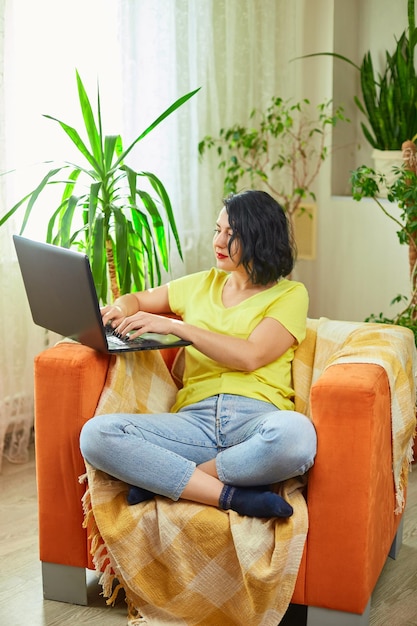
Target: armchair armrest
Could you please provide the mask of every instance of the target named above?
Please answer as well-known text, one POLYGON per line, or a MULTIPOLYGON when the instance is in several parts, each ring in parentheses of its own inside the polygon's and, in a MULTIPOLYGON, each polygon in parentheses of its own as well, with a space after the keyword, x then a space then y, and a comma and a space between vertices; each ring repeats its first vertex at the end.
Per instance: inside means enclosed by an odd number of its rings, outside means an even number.
POLYGON ((310 473, 308 488, 308 502, 310 526, 307 551, 306 605, 336 607, 340 610, 363 612, 389 552, 401 515, 394 515, 395 499, 392 467, 391 417, 389 384, 385 370, 379 365, 362 363, 358 364, 337 364, 327 368, 311 388, 311 412, 318 436, 318 450, 315 464, 310 473))
POLYGON ((62 563, 78 567, 92 567, 91 557, 88 552, 86 531, 82 528, 83 516, 81 500, 85 487, 79 484, 77 478, 86 471, 79 447, 79 434, 84 423, 93 416, 104 385, 111 357, 75 343, 61 343, 41 353, 35 359, 35 439, 38 489, 40 556, 41 561, 52 563, 62 563))

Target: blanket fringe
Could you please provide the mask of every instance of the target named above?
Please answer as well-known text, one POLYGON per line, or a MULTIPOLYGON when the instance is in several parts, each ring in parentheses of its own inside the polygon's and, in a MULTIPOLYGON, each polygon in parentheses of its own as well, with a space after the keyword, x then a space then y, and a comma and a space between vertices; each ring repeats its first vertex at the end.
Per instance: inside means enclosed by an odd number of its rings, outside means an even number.
POLYGON ((399 487, 396 492, 396 507, 394 513, 397 515, 402 514, 404 510, 406 502, 405 498, 405 494, 408 482, 408 474, 411 473, 413 468, 412 463, 414 459, 413 446, 414 438, 416 435, 415 431, 410 441, 407 448, 400 477, 400 482, 399 487))
POLYGON ((88 537, 90 541, 90 552, 92 556, 95 570, 99 578, 99 583, 102 588, 102 595, 107 598, 106 603, 114 607, 119 591, 124 587, 120 582, 113 590, 115 580, 117 579, 112 565, 110 556, 100 534, 93 512, 91 502, 91 494, 88 486, 87 473, 78 479, 81 482, 87 482, 87 488, 82 498, 82 502, 84 517, 82 527, 90 530, 88 537))
POLYGON ((127 597, 126 602, 128 607, 127 626, 139 626, 143 624, 147 624, 148 623, 146 619, 140 615, 139 611, 127 597))
POLYGON ((82 498, 82 504, 84 516, 82 527, 89 530, 90 552, 92 556, 96 573, 99 578, 99 583, 102 588, 102 594, 106 599, 106 604, 113 607, 121 590, 125 592, 126 596, 125 600, 128 608, 128 626, 139 626, 147 623, 133 604, 126 593, 126 587, 116 574, 111 558, 104 543, 97 525, 92 508, 91 495, 88 485, 88 474, 86 473, 79 477, 79 483, 87 483, 86 490, 82 498))

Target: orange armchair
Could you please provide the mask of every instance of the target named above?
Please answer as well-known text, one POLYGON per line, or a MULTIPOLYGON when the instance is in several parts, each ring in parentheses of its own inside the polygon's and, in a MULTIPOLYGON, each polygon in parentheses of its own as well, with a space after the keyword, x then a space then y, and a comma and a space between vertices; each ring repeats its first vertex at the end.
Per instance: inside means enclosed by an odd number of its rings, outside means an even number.
MULTIPOLYGON (((372 592, 388 555, 395 557, 401 543, 401 514, 394 514, 396 505, 392 466, 391 397, 387 372, 381 365, 368 362, 338 362, 325 368, 312 384, 306 401, 318 435, 318 450, 315 464, 309 474, 307 499, 309 515, 309 531, 291 603, 307 605, 307 626, 367 626, 372 592)), ((35 432, 39 511, 40 558, 42 562, 44 598, 87 605, 86 569, 94 569, 89 551, 87 532, 82 528, 83 516, 81 501, 85 488, 77 479, 86 471, 79 449, 79 435, 82 425, 93 416, 105 382, 108 369, 114 358, 75 343, 61 343, 37 356, 35 360, 35 432)), ((313 365, 317 360, 316 323, 297 352, 313 365)), ((393 338, 391 326, 380 330, 387 334, 395 350, 413 353, 414 343, 412 333, 393 338)), ((298 360, 300 374, 294 373, 297 395, 297 377, 305 375, 305 362, 298 360)), ((175 352, 168 349, 163 355, 170 368, 175 352)), ((410 396, 413 392, 412 373, 410 375, 410 396)), ((362 324, 364 329, 375 326, 362 324)))

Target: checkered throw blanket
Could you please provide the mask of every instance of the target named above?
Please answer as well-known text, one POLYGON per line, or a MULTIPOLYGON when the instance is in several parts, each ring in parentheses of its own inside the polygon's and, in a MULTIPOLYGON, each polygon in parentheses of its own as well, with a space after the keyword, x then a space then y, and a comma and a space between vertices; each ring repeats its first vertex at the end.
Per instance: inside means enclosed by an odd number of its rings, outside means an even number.
MULTIPOLYGON (((298 480, 290 480, 276 487, 295 509, 290 519, 258 519, 240 516, 236 513, 184 501, 174 503, 161 497, 132 507, 126 504, 127 485, 86 464, 88 485, 84 499, 85 523, 91 537, 91 549, 97 571, 102 573, 100 581, 109 603, 114 602, 119 589, 124 587, 128 605, 128 624, 211 626, 277 626, 287 609, 292 596, 304 546, 308 526, 307 507, 302 494, 303 484, 298 480), (115 579, 119 584, 113 590, 115 579)), ((114 360, 96 414, 115 412, 165 412, 172 406, 177 389, 159 353, 152 351, 126 354, 114 360)))
POLYGON ((335 321, 324 318, 308 320, 307 336, 296 352, 293 367, 293 379, 296 396, 295 409, 311 417, 309 404, 310 388, 327 367, 341 363, 371 363, 380 365, 385 369, 389 382, 391 398, 391 423, 393 451, 393 473, 396 495, 396 513, 400 513, 405 506, 404 494, 412 459, 413 436, 416 428, 416 402, 415 379, 417 372, 416 350, 413 333, 408 329, 398 326, 373 323, 335 321))
MULTIPOLYGON (((215 626, 276 626, 282 618, 291 599, 306 537, 308 518, 300 481, 291 480, 280 486, 281 492, 294 508, 294 516, 286 520, 259 520, 184 501, 174 503, 158 497, 151 501, 131 507, 126 504, 127 485, 87 465, 88 488, 84 498, 85 524, 89 529, 96 568, 103 573, 101 578, 104 594, 112 604, 120 587, 125 589, 129 610, 128 624, 215 626), (120 584, 113 590, 115 577, 120 584)), ((309 398, 311 386, 326 368, 339 363, 377 363, 386 369, 390 386, 392 408, 393 470, 398 512, 404 507, 404 489, 412 456, 412 438, 415 427, 415 393, 416 353, 412 331, 396 326, 333 321, 323 318, 308 321, 307 336, 297 351, 293 366, 294 387, 296 391, 296 410, 310 415, 309 398)), ((172 405, 177 389, 158 352, 144 352, 117 357, 111 368, 96 414, 112 412, 164 412, 172 405)))

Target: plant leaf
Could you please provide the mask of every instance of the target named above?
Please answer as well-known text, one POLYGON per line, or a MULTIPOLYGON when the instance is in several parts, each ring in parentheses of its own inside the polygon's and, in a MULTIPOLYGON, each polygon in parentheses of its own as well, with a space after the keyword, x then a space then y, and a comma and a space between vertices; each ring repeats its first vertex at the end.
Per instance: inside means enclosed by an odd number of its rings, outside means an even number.
POLYGON ((62 128, 78 149, 84 156, 97 173, 100 175, 103 173, 99 163, 98 163, 93 154, 91 154, 81 138, 77 130, 68 125, 60 120, 52 116, 48 115, 42 115, 46 118, 57 122, 62 128))
POLYGON ((99 192, 101 188, 101 182, 98 182, 91 184, 89 197, 87 217, 88 216, 87 224, 88 226, 87 251, 87 254, 90 254, 90 250, 95 219, 97 215, 97 210, 99 203, 99 192))
POLYGON ((70 246, 71 235, 70 231, 75 210, 79 202, 79 198, 75 196, 71 196, 68 201, 67 206, 65 210, 62 214, 61 222, 60 227, 60 234, 61 246, 67 248, 70 246))
POLYGON ((117 147, 121 146, 121 139, 120 135, 112 135, 110 136, 105 136, 104 141, 104 159, 105 169, 108 170, 111 168, 114 154, 118 154, 117 147))
MULTIPOLYGON (((59 172, 67 166, 62 167, 56 168, 49 171, 38 186, 28 195, 29 199, 20 230, 20 234, 22 234, 25 228, 33 207, 37 199, 42 191, 47 185, 51 183, 51 179, 59 172)), ((11 209, 12 212, 15 207, 11 209)))
MULTIPOLYGON (((76 72, 76 76, 80 106, 91 148, 95 160, 102 168, 103 162, 103 149, 101 143, 101 133, 98 132, 90 102, 82 81, 77 70, 76 72)), ((98 96, 98 114, 101 115, 100 109, 99 92, 99 87, 97 88, 98 96)))
POLYGON ((317 53, 313 53, 301 56, 291 60, 291 61, 296 60, 319 56, 330 56, 344 61, 348 63, 355 68, 360 71, 360 67, 353 62, 348 58, 340 54, 333 52, 319 52, 317 53))
POLYGON ((92 253, 90 259, 93 278, 99 300, 106 301, 107 297, 106 288, 107 290, 106 273, 105 237, 104 218, 101 214, 98 214, 94 223, 93 233, 92 234, 93 238, 92 253))
POLYGON ((200 89, 199 87, 176 100, 173 104, 169 107, 137 137, 124 152, 119 158, 117 165, 119 165, 123 159, 124 160, 127 154, 132 150, 135 145, 147 135, 157 126, 165 119, 181 106, 188 100, 198 92, 200 89))
POLYGON ((128 258, 128 228, 126 216, 124 214, 120 209, 114 208, 113 213, 115 220, 115 233, 116 267, 118 276, 119 284, 122 288, 126 281, 128 258))
POLYGON ((166 270, 168 269, 168 261, 169 257, 167 241, 165 234, 165 227, 160 213, 152 197, 146 191, 140 190, 136 190, 151 218, 154 233, 156 238, 155 242, 160 254, 163 265, 166 270))
POLYGON ((153 174, 149 172, 141 172, 140 176, 141 175, 146 177, 150 182, 152 186, 158 195, 160 199, 165 210, 172 233, 173 233, 177 248, 180 258, 183 259, 183 258, 180 240, 175 220, 171 203, 168 195, 165 188, 160 179, 153 174))

